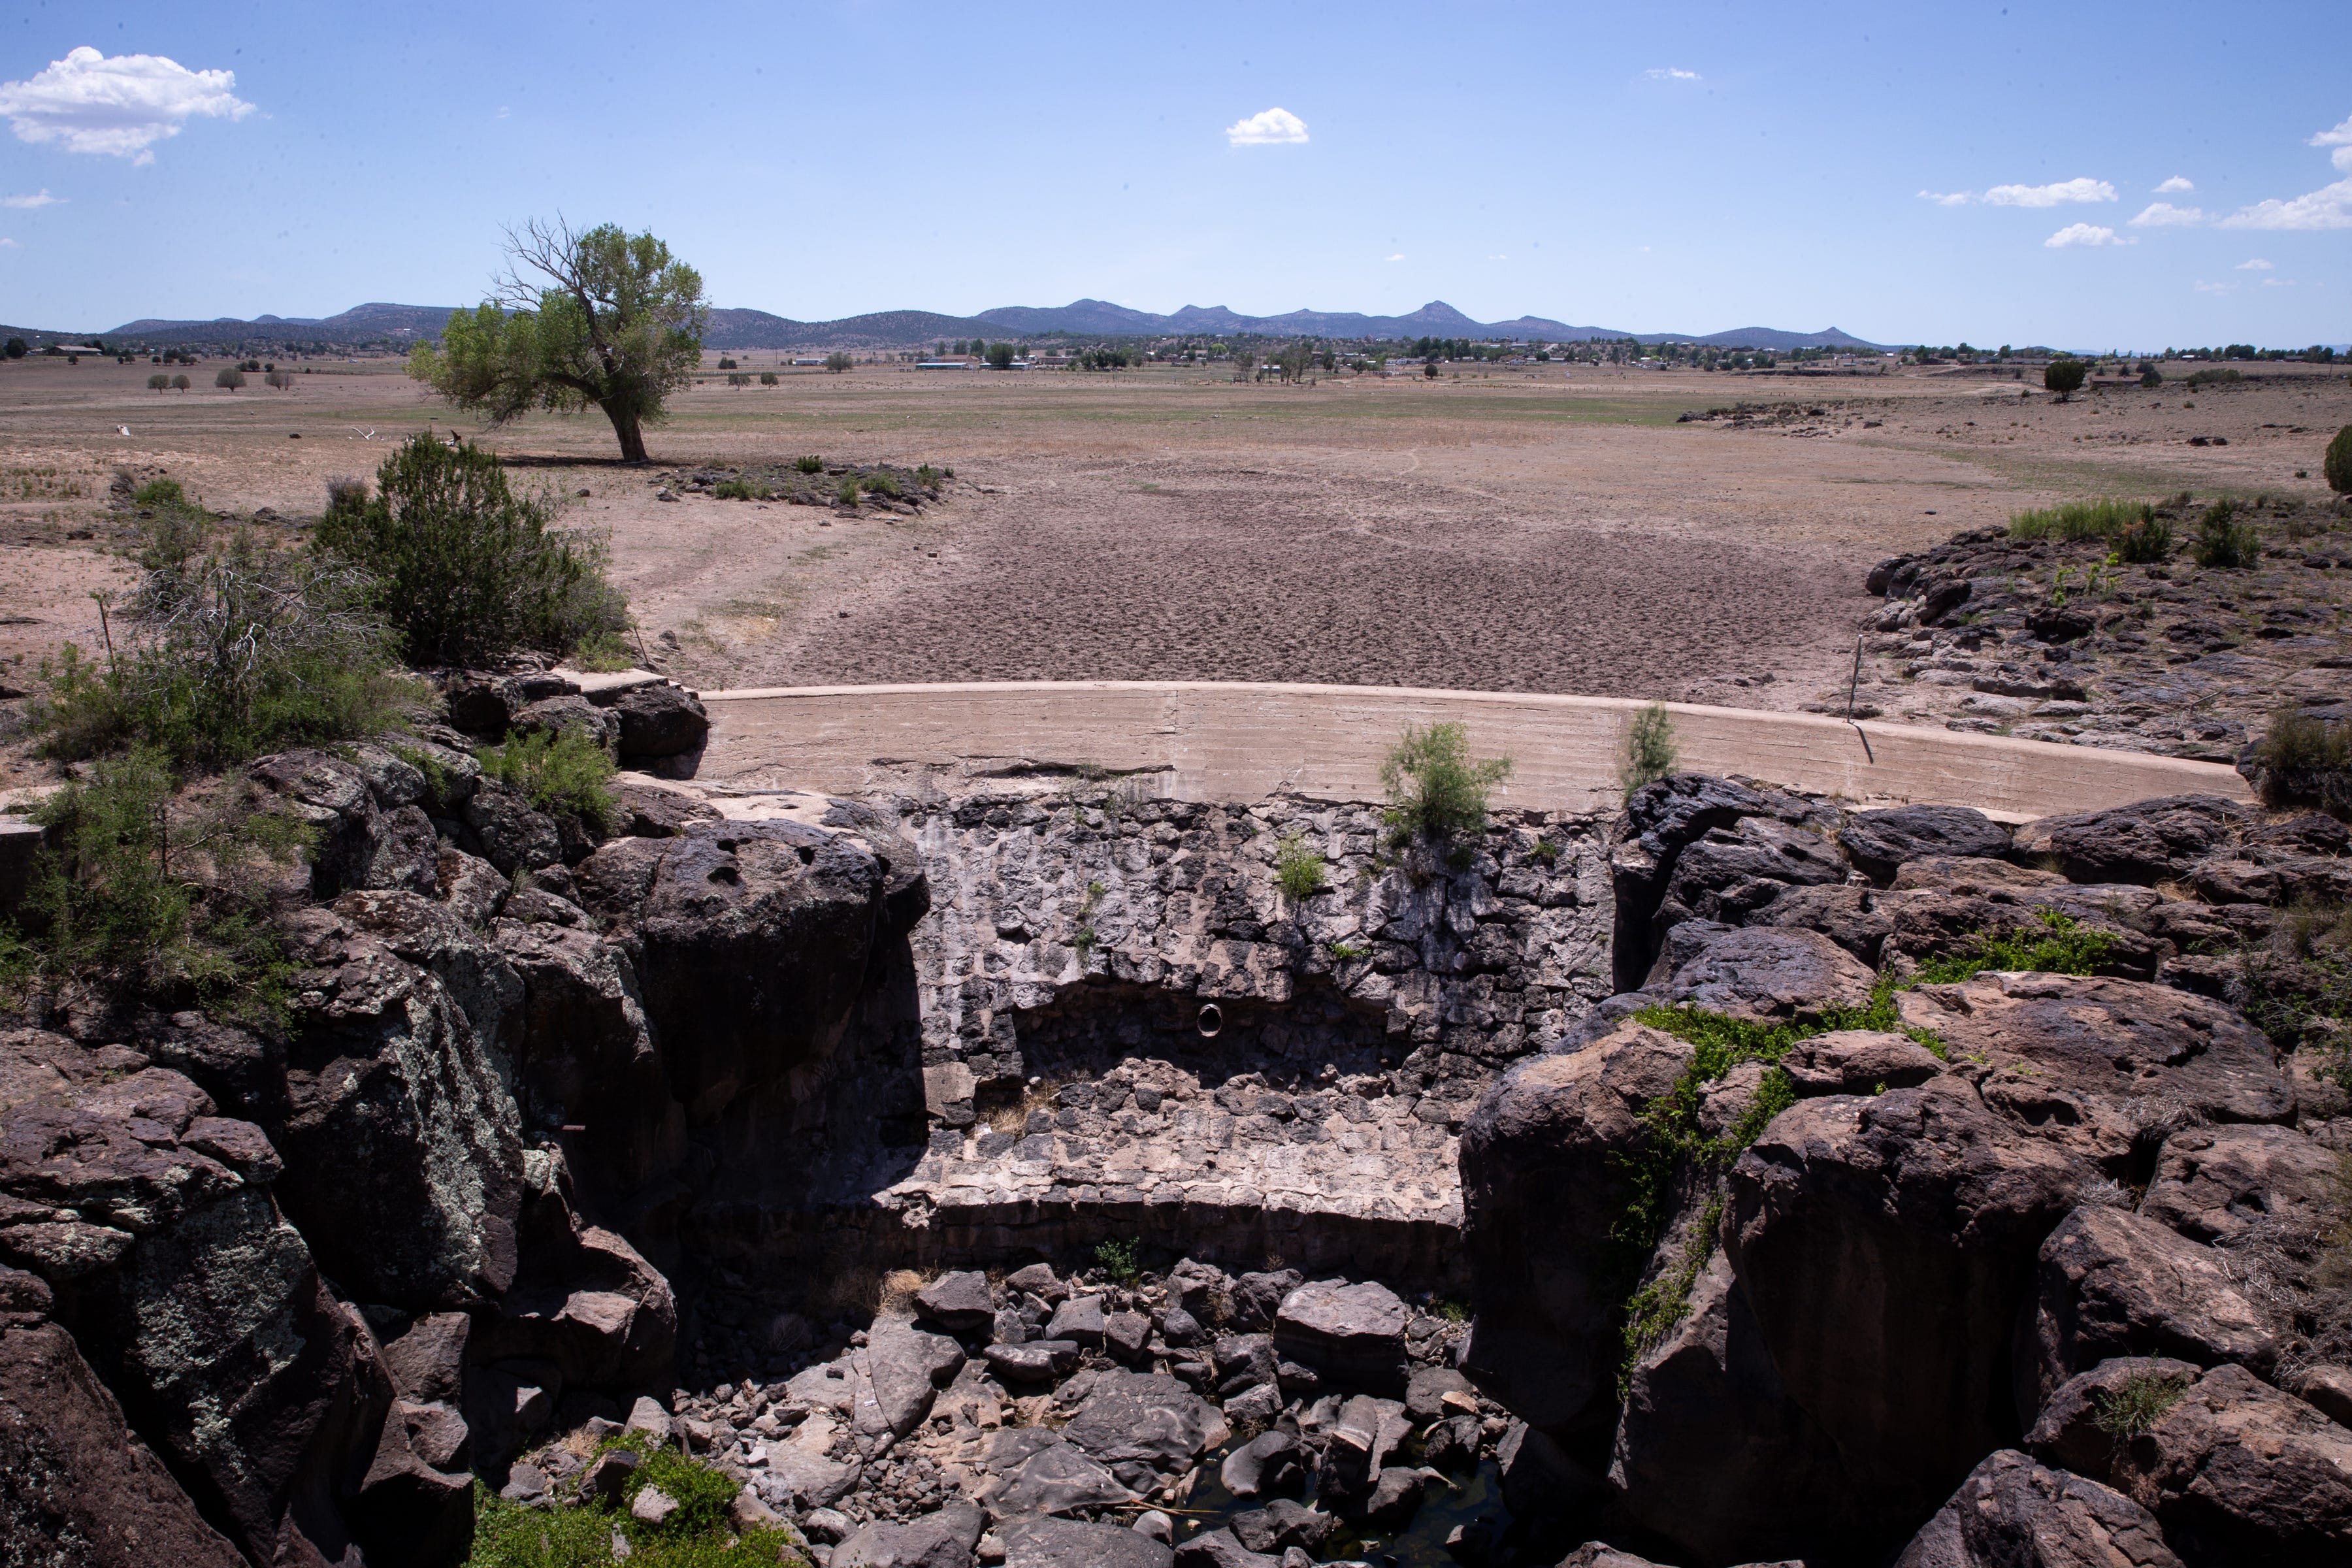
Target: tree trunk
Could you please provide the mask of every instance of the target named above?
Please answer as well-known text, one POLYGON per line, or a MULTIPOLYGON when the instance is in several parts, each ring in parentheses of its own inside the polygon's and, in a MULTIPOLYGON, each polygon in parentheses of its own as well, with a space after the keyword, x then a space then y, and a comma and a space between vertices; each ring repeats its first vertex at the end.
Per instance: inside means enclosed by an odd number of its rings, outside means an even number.
POLYGON ((635 410, 617 404, 607 404, 603 406, 612 423, 622 451, 623 461, 628 463, 644 463, 648 461, 639 419, 635 410))

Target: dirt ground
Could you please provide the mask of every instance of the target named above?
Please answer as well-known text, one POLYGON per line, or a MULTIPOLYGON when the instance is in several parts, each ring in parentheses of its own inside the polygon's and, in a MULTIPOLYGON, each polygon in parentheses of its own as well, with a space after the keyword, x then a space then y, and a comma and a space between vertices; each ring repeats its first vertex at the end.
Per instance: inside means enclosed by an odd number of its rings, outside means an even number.
MULTIPOLYGON (((539 417, 493 432, 451 414, 389 361, 313 363, 284 394, 260 386, 175 394, 142 390, 152 366, 30 360, 0 366, 0 682, 12 685, 62 641, 98 646, 94 589, 125 579, 100 516, 113 470, 172 474, 216 510, 315 516, 330 476, 372 473, 390 441, 429 426, 478 437, 566 500, 570 524, 606 532, 648 647, 670 672, 703 687, 1029 678, 1249 679, 1594 693, 1790 709, 1843 691, 1870 563, 2070 495, 2320 495, 2320 452, 2352 411, 2343 374, 2288 365, 2232 387, 2103 390, 2062 405, 2010 379, 1944 373, 1800 379, 1550 365, 1391 379, 1326 377, 1311 387, 1234 384, 1223 371, 1164 369, 1102 374, 862 368, 842 375, 783 370, 777 388, 698 384, 652 437, 656 472, 618 467, 602 417, 539 417), (942 500, 915 517, 657 493, 678 464, 776 461, 796 455, 952 467, 942 500), (1677 420, 1746 403, 1746 416, 1677 420)), ((782 355, 750 353, 744 370, 777 368, 782 355)))

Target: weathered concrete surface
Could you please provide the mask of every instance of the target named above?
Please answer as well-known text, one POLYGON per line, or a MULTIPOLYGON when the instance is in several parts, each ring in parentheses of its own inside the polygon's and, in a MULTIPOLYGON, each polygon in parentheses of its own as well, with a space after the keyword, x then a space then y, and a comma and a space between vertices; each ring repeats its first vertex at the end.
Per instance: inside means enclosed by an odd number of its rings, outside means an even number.
MULTIPOLYGON (((1165 796, 1249 803, 1286 791, 1330 801, 1379 799, 1379 762, 1405 723, 1462 721, 1480 754, 1512 756, 1517 766, 1496 799, 1516 808, 1593 812, 1616 806, 1625 730, 1641 703, 1619 699, 1319 685, 1098 681, 772 689, 703 693, 713 724, 698 777, 707 783, 752 788, 782 784, 861 795, 933 773, 964 780, 1078 763, 1154 776, 1165 796)), ((2158 795, 2205 793, 2251 800, 2245 781, 2221 764, 1886 723, 1693 705, 1668 705, 1685 769, 1747 777, 1870 803, 1967 805, 2011 820, 2089 810, 2158 795)))

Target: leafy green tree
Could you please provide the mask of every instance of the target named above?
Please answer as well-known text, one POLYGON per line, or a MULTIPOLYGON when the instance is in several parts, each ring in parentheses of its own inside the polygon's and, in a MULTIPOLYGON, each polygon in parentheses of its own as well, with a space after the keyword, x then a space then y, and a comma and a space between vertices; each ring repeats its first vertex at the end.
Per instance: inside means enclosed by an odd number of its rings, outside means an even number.
POLYGON ((2058 359, 2044 367, 2043 377, 2045 388, 2057 395, 2058 401, 2065 401, 2083 386, 2087 377, 2088 368, 2083 361, 2072 359, 2058 359))
POLYGON ((564 413, 600 408, 612 423, 625 462, 646 461, 643 425, 664 418, 667 395, 690 383, 709 314, 699 275, 648 232, 632 236, 609 224, 581 232, 536 220, 508 236, 509 271, 496 284, 495 297, 470 312, 454 312, 444 329, 441 348, 421 343, 412 353, 408 373, 461 407, 501 425, 539 407, 564 413))
POLYGON ((990 367, 998 370, 1009 370, 1015 360, 1013 344, 1000 342, 992 343, 987 347, 985 358, 990 367))
POLYGON ((824 366, 828 372, 838 374, 851 368, 854 363, 851 355, 843 351, 835 351, 825 355, 824 366))
POLYGON ((23 359, 29 353, 28 345, 21 336, 11 336, 6 341, 5 347, 5 357, 11 360, 23 359))
POLYGON ((214 386, 234 392, 246 384, 246 377, 240 370, 230 367, 224 367, 215 374, 214 386))

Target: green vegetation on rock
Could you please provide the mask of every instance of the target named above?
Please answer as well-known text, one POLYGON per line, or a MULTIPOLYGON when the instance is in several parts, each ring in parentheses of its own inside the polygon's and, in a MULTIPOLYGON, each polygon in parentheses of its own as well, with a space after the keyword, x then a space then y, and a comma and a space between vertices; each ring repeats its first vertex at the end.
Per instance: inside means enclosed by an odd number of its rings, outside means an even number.
POLYGON ((1678 764, 1678 752, 1670 717, 1664 703, 1654 701, 1636 712, 1627 731, 1621 780, 1627 801, 1638 789, 1669 776, 1678 764))
POLYGON ((1465 727, 1458 722, 1433 722, 1424 727, 1407 725, 1399 742, 1383 760, 1380 776, 1392 804, 1384 815, 1393 846, 1401 847, 1418 839, 1451 840, 1481 832, 1486 824, 1488 798, 1494 787, 1509 774, 1513 763, 1507 757, 1473 762, 1470 755, 1465 727))
POLYGON ((503 745, 483 747, 477 752, 486 776, 519 791, 536 810, 571 814, 601 831, 608 831, 616 810, 607 785, 616 770, 614 762, 602 748, 577 731, 568 731, 552 737, 544 732, 509 735, 503 745))
POLYGON ((1324 857, 1306 842, 1304 831, 1285 835, 1277 841, 1276 878, 1287 901, 1297 906, 1324 890, 1328 885, 1324 857))
POLYGON ((2110 963, 2114 943, 2110 937, 2058 910, 2038 910, 2033 912, 2042 930, 2019 930, 1999 936, 1980 933, 1961 952, 1928 959, 1919 966, 1913 984, 1945 984, 1961 982, 1985 971, 2032 971, 2078 975, 2095 975, 2110 963))
POLYGON ((807 1562, 796 1534, 782 1527, 757 1526, 738 1533, 729 1523, 728 1511, 740 1488, 719 1469, 687 1458, 633 1431, 604 1440, 596 1456, 622 1447, 638 1453, 643 1460, 623 1481, 616 1500, 562 1495, 552 1508, 532 1508, 506 1500, 480 1483, 476 1483, 474 1540, 467 1568, 600 1568, 624 1561, 632 1568, 803 1568, 807 1562), (630 1507, 647 1489, 656 1489, 677 1505, 657 1525, 637 1519, 630 1507))

